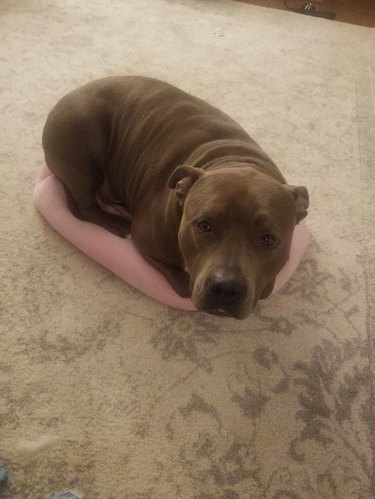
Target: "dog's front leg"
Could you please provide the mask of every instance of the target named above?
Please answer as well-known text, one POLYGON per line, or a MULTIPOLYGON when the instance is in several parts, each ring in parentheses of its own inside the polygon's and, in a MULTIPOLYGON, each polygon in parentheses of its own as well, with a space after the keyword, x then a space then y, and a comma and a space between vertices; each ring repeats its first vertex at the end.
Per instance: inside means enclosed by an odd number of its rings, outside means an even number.
POLYGON ((166 264, 155 258, 147 256, 143 254, 144 259, 162 273, 171 285, 174 290, 182 297, 186 298, 191 296, 190 285, 190 276, 185 271, 180 268, 170 266, 166 264))

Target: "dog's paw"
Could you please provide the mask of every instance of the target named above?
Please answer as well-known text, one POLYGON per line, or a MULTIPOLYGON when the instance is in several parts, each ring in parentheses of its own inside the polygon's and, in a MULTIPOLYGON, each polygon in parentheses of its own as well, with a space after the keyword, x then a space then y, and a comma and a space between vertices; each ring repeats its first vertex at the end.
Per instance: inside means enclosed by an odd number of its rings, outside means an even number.
POLYGON ((131 223, 123 219, 119 220, 121 221, 111 221, 110 223, 106 223, 102 225, 105 229, 114 234, 122 238, 126 238, 130 236, 131 230, 131 223))
POLYGON ((187 273, 182 270, 177 271, 173 272, 172 278, 169 279, 171 285, 178 295, 184 298, 187 298, 191 296, 190 283, 190 277, 187 273))

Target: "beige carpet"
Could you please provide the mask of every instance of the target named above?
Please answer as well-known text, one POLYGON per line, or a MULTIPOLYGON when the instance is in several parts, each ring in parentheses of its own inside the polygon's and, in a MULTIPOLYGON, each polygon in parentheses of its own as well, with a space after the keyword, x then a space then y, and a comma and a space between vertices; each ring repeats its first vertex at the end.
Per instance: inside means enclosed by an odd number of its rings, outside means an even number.
POLYGON ((0 138, 1 210, 0 463, 8 469, 9 485, 3 497, 19 499, 51 497, 52 493, 77 487, 90 499, 184 498, 374 498, 375 408, 373 376, 375 279, 374 265, 375 245, 374 101, 375 33, 369 29, 226 1, 170 0, 3 0, 0 4, 0 107, 2 124, 0 138), (250 318, 243 322, 171 310, 138 293, 69 245, 46 224, 32 206, 33 182, 42 164, 41 131, 47 112, 59 97, 77 85, 99 76, 121 74, 143 74, 168 80, 222 108, 241 123, 277 162, 290 182, 308 185, 312 206, 307 220, 314 239, 299 270, 285 289, 260 304, 250 318))

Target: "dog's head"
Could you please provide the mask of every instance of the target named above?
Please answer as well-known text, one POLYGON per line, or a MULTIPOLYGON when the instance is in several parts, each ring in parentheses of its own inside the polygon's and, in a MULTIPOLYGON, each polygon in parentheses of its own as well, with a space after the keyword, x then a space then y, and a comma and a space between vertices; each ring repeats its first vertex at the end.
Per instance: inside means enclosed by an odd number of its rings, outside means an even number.
POLYGON ((180 249, 190 276, 190 283, 193 303, 199 309, 211 313, 230 316, 240 319, 246 318, 259 299, 265 298, 272 292, 275 278, 288 259, 295 225, 307 215, 308 195, 306 188, 287 185, 259 172, 255 169, 231 166, 206 171, 185 165, 177 168, 170 177, 168 184, 174 191, 183 212, 178 236, 180 249))

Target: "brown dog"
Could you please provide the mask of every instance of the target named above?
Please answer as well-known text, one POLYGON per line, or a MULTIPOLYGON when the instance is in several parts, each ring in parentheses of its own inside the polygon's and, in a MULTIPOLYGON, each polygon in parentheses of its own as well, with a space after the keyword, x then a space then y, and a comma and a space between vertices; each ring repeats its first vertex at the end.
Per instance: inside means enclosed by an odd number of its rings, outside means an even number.
POLYGON ((76 214, 123 237, 130 233, 141 254, 165 275, 176 291, 183 296, 191 296, 197 308, 212 313, 244 319, 259 299, 268 296, 273 288, 275 277, 288 259, 294 226, 307 215, 308 195, 306 188, 289 186, 274 163, 236 122, 214 107, 164 82, 143 77, 129 76, 102 79, 90 83, 68 94, 59 101, 48 117, 43 134, 43 144, 47 165, 63 183, 76 214), (122 205, 129 215, 128 219, 102 210, 103 204, 122 205))

